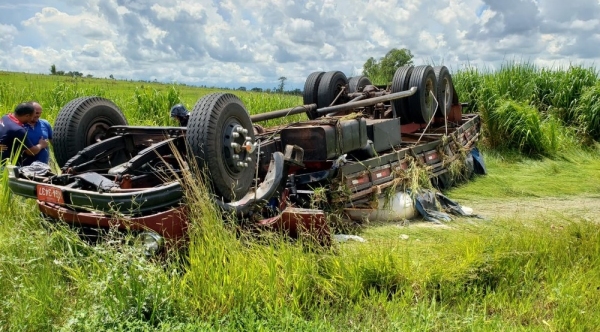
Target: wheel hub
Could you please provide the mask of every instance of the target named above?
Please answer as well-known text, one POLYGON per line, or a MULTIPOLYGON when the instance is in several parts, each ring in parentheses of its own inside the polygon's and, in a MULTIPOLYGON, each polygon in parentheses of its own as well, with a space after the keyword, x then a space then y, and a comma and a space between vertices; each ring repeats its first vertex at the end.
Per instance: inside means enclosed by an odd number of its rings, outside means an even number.
POLYGON ((249 133, 248 129, 243 128, 243 126, 236 121, 231 121, 226 128, 223 140, 223 155, 228 169, 233 173, 239 173, 249 166, 252 161, 251 155, 255 151, 257 144, 249 133))
POLYGON ((87 132, 87 136, 86 139, 87 145, 90 145, 98 142, 102 140, 110 126, 109 124, 102 122, 96 122, 91 126, 87 132))

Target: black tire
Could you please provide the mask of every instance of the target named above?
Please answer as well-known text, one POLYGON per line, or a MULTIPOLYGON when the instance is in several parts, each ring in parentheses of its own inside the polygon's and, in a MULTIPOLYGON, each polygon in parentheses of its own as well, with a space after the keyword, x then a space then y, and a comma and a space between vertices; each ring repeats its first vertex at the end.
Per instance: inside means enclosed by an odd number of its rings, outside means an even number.
MULTIPOLYGON (((326 72, 312 72, 307 78, 305 82, 303 93, 303 105, 316 104, 317 102, 318 88, 322 77, 326 72)), ((308 118, 312 120, 318 117, 317 113, 313 111, 307 111, 306 113, 308 118)))
POLYGON ((432 119, 435 114, 435 100, 431 95, 436 93, 437 82, 436 81, 435 73, 432 67, 428 65, 414 67, 410 78, 409 85, 411 87, 416 86, 417 90, 415 94, 409 97, 410 117, 414 123, 427 123, 432 119))
MULTIPOLYGON (((402 66, 396 70, 394 75, 392 84, 391 88, 391 92, 394 93, 404 91, 410 89, 409 82, 414 66, 402 66)), ((392 107, 395 115, 400 118, 401 123, 405 124, 413 122, 410 116, 409 107, 408 102, 409 98, 400 98, 392 101, 392 107)))
POLYGON ((348 81, 348 92, 351 93, 358 92, 362 92, 365 86, 370 85, 372 85, 372 83, 368 77, 364 76, 354 76, 356 77, 351 77, 348 81))
POLYGON ((439 105, 437 109, 436 115, 440 117, 446 116, 450 113, 451 109, 454 99, 454 88, 451 76, 447 67, 443 66, 435 66, 434 71, 437 82, 436 97, 439 105))
POLYGON ((127 121, 122 112, 114 103, 107 99, 94 96, 89 97, 82 97, 72 100, 60 110, 56 119, 53 135, 53 148, 55 157, 59 166, 62 167, 74 156, 80 151, 98 141, 103 139, 107 129, 116 125, 127 125, 127 121))
POLYGON ((336 101, 336 98, 340 92, 348 83, 346 76, 342 72, 338 71, 331 71, 324 74, 319 84, 317 100, 318 100, 317 104, 318 108, 326 107, 331 106, 335 99, 337 105, 348 98, 338 98, 336 101))
POLYGON ((251 153, 243 149, 237 150, 231 145, 235 143, 241 145, 248 141, 254 144, 255 138, 252 123, 249 115, 240 99, 231 93, 213 93, 203 97, 197 101, 191 113, 187 128, 186 139, 201 169, 207 171, 216 194, 221 197, 227 202, 242 198, 248 191, 254 178, 257 157, 256 151, 251 153), (246 129, 245 134, 235 131, 239 127, 246 129), (237 162, 245 162, 248 166, 238 166, 237 162), (235 137, 234 132, 238 133, 239 137, 235 137), (233 155, 238 155, 237 160, 233 155))

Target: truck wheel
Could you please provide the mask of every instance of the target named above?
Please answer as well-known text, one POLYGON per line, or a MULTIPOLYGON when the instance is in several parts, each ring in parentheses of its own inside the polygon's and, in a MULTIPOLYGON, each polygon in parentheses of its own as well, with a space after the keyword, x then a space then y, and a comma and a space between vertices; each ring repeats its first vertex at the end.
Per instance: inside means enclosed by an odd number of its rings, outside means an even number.
POLYGON ((91 97, 82 97, 72 100, 60 110, 56 119, 53 134, 53 147, 56 160, 59 166, 62 167, 74 156, 81 150, 103 139, 106 132, 111 126, 120 125, 127 125, 127 121, 122 112, 114 103, 107 99, 93 96, 91 97))
MULTIPOLYGON (((396 70, 394 75, 392 84, 391 88, 391 92, 394 93, 404 91, 410 89, 409 82, 414 66, 402 66, 396 70)), ((408 99, 410 98, 404 97, 406 98, 397 99, 392 101, 392 107, 395 115, 400 118, 401 123, 404 124, 410 123, 413 121, 410 116, 409 110, 408 99)))
POLYGON ((372 85, 372 83, 368 77, 364 76, 357 76, 350 78, 348 81, 348 92, 351 93, 358 92, 362 92, 363 88, 368 85, 372 85))
MULTIPOLYGON (((345 87, 348 83, 346 76, 342 72, 338 71, 331 71, 324 74, 319 84, 317 100, 318 100, 317 104, 318 108, 327 107, 331 105, 339 94, 345 87)), ((338 104, 347 98, 342 97, 337 99, 336 104, 338 104)))
POLYGON ((191 113, 187 128, 186 139, 201 169, 207 172, 216 194, 220 196, 227 202, 242 198, 248 191, 254 178, 257 157, 253 147, 255 139, 252 123, 249 115, 240 99, 231 93, 213 93, 203 97, 197 101, 191 113))
POLYGON ((454 96, 454 89, 452 79, 448 69, 444 66, 435 66, 434 70, 437 82, 437 92, 436 97, 439 104, 436 115, 441 117, 445 116, 450 113, 453 102, 454 96))
MULTIPOLYGON (((317 102, 318 89, 320 81, 325 72, 312 72, 307 78, 305 82, 303 93, 303 104, 305 105, 312 104, 316 104, 317 102)), ((314 111, 307 111, 306 114, 309 119, 314 119, 318 117, 318 114, 314 111)))
POLYGON ((410 117, 414 123, 428 123, 435 114, 436 109, 435 108, 436 104, 433 96, 436 92, 437 83, 436 80, 435 73, 432 67, 428 65, 422 65, 414 68, 410 78, 409 85, 410 87, 417 86, 417 91, 414 95, 410 96, 408 101, 410 109, 410 117))

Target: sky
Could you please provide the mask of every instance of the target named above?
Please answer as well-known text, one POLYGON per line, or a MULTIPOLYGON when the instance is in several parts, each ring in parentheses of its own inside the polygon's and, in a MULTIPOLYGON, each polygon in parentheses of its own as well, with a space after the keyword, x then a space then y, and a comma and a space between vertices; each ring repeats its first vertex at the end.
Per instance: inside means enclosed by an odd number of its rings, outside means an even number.
POLYGON ((53 63, 61 71, 77 71, 99 77, 181 83, 233 88, 244 87, 276 88, 280 77, 286 77, 285 89, 301 88, 310 72, 340 70, 349 77, 361 74, 363 64, 370 57, 378 59, 394 48, 408 48, 414 56, 414 64, 446 65, 452 72, 470 66, 493 71, 508 62, 525 62, 556 69, 572 65, 595 66, 600 64, 600 0, 283 0, 19 0, 0 0, 0 70, 48 74, 53 63))

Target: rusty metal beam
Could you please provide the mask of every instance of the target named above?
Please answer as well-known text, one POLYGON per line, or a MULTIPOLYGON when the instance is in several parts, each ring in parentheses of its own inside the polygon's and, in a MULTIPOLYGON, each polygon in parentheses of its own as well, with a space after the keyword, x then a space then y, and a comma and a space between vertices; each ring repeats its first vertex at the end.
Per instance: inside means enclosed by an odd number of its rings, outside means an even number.
POLYGON ((317 104, 309 104, 307 105, 303 105, 285 109, 262 113, 260 114, 251 115, 250 118, 253 123, 256 122, 264 121, 272 119, 284 117, 289 115, 293 115, 315 110, 317 109, 317 104))
POLYGON ((353 101, 343 104, 318 109, 316 104, 310 104, 279 110, 252 115, 250 117, 252 122, 259 122, 291 115, 299 114, 315 110, 319 113, 330 113, 339 111, 348 110, 358 107, 370 106, 378 103, 407 97, 413 95, 417 90, 416 86, 411 88, 412 89, 395 93, 387 94, 382 96, 360 100, 356 99, 353 101))
POLYGON ((367 99, 354 102, 350 102, 343 104, 320 108, 316 111, 321 114, 325 113, 329 113, 341 111, 348 110, 358 107, 370 106, 382 102, 384 102, 407 97, 412 95, 417 92, 417 87, 413 87, 408 90, 395 93, 388 94, 383 96, 372 98, 367 99))

